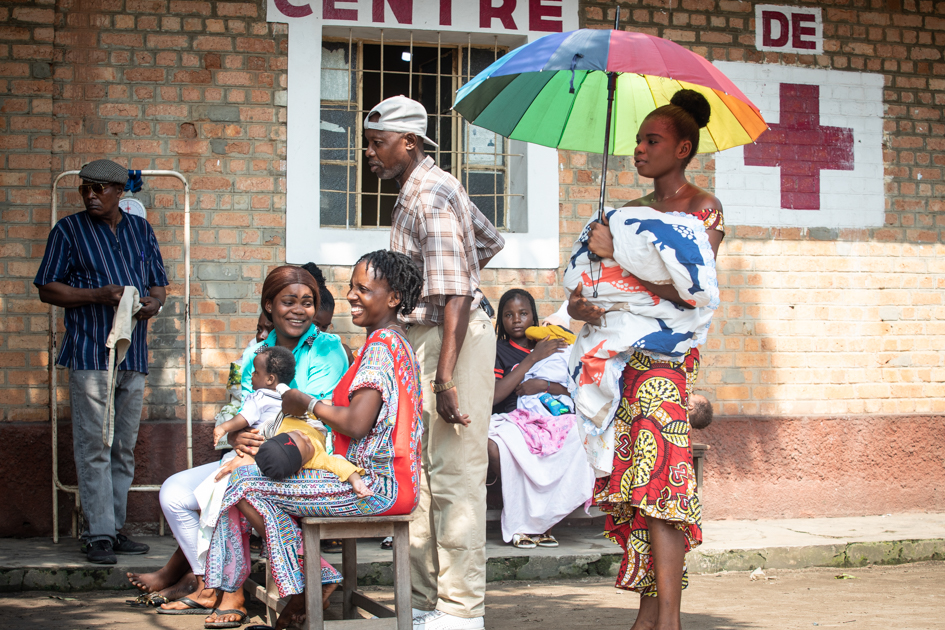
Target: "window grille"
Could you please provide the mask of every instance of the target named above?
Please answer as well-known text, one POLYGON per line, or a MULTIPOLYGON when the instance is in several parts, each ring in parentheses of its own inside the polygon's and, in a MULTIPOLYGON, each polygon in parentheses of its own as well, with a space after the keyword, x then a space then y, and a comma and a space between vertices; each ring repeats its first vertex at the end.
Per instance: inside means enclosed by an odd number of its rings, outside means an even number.
POLYGON ((397 32, 398 39, 386 39, 382 30, 379 40, 359 39, 350 32, 347 39, 324 37, 322 44, 320 126, 321 153, 320 168, 320 221, 324 227, 366 228, 388 228, 399 188, 393 180, 381 181, 365 167, 363 121, 367 111, 386 97, 402 94, 421 102, 428 111, 428 136, 439 144, 438 148, 424 147, 440 167, 458 178, 479 208, 500 230, 516 230, 525 218, 510 217, 524 202, 509 174, 519 172, 524 160, 523 151, 510 152, 510 147, 522 146, 493 132, 471 125, 450 109, 457 90, 508 50, 497 43, 492 46, 445 44, 438 35, 436 43, 415 42, 413 33, 397 32))

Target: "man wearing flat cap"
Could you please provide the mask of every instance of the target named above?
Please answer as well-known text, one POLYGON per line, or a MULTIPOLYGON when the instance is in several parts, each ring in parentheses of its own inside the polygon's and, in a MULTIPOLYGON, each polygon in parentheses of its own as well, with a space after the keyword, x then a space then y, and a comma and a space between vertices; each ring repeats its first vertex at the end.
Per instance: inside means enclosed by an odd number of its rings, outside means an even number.
POLYGON ((404 96, 396 96, 379 103, 365 118, 366 154, 369 167, 380 179, 393 179, 401 186, 392 217, 390 249, 409 255, 423 272, 424 283, 419 304, 405 319, 409 339, 420 361, 423 392, 422 474, 418 505, 410 525, 414 630, 472 630, 484 627, 487 436, 493 399, 496 340, 490 317, 481 309, 480 271, 504 246, 504 240, 473 203, 458 179, 436 166, 433 159, 424 153, 423 144, 436 145, 427 135, 427 113, 423 105, 404 96))
POLYGON ((80 495, 87 529, 83 533, 88 561, 99 564, 116 564, 118 554, 144 554, 149 546, 133 541, 120 533, 126 517, 127 496, 134 474, 134 450, 141 416, 146 375, 148 371, 147 320, 160 312, 166 299, 167 278, 155 234, 146 219, 122 212, 119 205, 129 171, 111 160, 95 160, 81 168, 79 190, 86 210, 60 219, 50 233, 43 259, 34 281, 42 301, 65 309, 65 333, 56 364, 68 368, 74 452, 80 495), (111 444, 103 431, 109 394, 107 338, 112 330, 116 312, 127 287, 134 287, 140 296, 140 305, 125 359, 118 365, 114 381, 114 417, 111 444))

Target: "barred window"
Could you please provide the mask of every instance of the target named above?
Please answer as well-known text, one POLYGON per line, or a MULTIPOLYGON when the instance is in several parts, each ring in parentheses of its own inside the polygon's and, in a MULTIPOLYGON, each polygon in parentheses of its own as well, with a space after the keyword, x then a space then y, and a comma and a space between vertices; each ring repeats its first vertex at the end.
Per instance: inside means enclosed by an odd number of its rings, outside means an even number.
POLYGON ((421 102, 428 111, 428 136, 439 144, 439 148, 425 147, 440 167, 458 178, 481 211, 502 231, 527 231, 524 195, 524 149, 521 142, 511 141, 493 132, 471 125, 451 108, 457 89, 509 50, 499 45, 445 44, 438 35, 436 43, 414 41, 413 33, 396 30, 396 39, 386 39, 383 30, 378 40, 357 39, 350 32, 347 39, 324 37, 322 44, 320 130, 320 223, 322 227, 365 228, 388 228, 399 188, 394 180, 381 181, 365 166, 363 118, 372 107, 385 98, 402 94, 421 102))

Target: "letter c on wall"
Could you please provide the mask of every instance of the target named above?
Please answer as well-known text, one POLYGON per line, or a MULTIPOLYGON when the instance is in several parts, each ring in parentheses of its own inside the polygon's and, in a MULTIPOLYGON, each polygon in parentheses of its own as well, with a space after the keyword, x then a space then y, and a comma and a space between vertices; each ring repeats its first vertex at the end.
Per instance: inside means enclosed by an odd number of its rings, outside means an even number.
POLYGON ((287 0, 273 0, 276 7, 281 13, 288 17, 297 18, 307 17, 313 13, 311 6, 307 4, 300 6, 296 6, 292 4, 287 0))

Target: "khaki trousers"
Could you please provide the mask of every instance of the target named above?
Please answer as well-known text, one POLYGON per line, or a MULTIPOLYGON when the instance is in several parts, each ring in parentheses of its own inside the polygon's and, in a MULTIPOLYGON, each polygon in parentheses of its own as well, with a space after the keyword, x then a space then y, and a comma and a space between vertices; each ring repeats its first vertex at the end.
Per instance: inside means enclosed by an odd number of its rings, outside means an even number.
POLYGON ((452 615, 466 618, 483 617, 486 579, 485 524, 486 501, 487 437, 494 392, 495 334, 490 320, 480 308, 470 314, 469 327, 453 373, 458 395, 460 412, 470 416, 470 426, 446 423, 436 412, 436 401, 430 383, 435 377, 444 331, 442 326, 411 326, 407 335, 418 358, 422 372, 423 414, 422 461, 419 502, 410 525, 412 607, 424 610, 439 610, 452 615))

